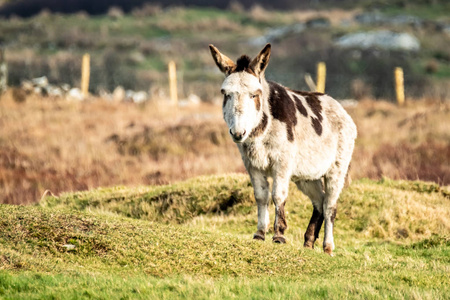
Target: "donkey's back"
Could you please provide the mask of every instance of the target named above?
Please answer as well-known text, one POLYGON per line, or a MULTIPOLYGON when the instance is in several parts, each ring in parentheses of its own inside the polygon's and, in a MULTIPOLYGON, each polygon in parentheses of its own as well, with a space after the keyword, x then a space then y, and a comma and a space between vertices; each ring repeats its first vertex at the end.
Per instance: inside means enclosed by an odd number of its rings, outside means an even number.
POLYGON ((319 179, 333 169, 333 164, 348 165, 345 161, 351 158, 356 132, 356 127, 350 116, 336 100, 326 94, 314 92, 295 91, 273 82, 268 82, 270 91, 268 100, 272 119, 272 127, 266 136, 266 140, 262 145, 272 144, 281 150, 275 152, 279 159, 289 162, 292 166, 291 172, 294 180, 312 180, 319 179))

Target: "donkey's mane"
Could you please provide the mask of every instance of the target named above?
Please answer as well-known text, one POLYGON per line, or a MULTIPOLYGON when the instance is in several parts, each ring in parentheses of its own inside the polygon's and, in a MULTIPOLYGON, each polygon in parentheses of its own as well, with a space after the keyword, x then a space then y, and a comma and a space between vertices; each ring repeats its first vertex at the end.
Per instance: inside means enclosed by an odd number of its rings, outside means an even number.
POLYGON ((252 68, 250 67, 251 59, 250 57, 246 55, 243 55, 237 59, 236 66, 234 72, 240 72, 245 71, 254 74, 254 72, 252 68))

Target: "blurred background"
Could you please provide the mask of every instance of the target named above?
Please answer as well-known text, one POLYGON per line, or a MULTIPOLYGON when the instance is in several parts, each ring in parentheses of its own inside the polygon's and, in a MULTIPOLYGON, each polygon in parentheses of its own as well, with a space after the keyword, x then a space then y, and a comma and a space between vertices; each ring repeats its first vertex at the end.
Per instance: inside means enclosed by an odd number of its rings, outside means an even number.
POLYGON ((221 119, 221 100, 219 88, 224 76, 216 69, 207 45, 211 43, 233 59, 243 54, 256 55, 268 41, 273 44, 272 57, 265 77, 295 89, 310 90, 305 77, 316 81, 318 62, 326 65, 326 92, 341 101, 358 124, 359 134, 351 174, 355 177, 432 180, 447 186, 450 182, 450 1, 444 0, 353 1, 349 0, 211 1, 79 0, 0 0, 0 203, 34 203, 44 194, 117 185, 163 184, 203 174, 245 172, 237 150, 228 136, 226 126, 221 119), (394 71, 397 66, 403 69, 406 104, 399 107, 396 98, 394 71), (177 102, 170 92, 168 66, 171 61, 175 68, 177 102), (82 61, 85 54, 89 54, 87 93, 82 90, 82 61))

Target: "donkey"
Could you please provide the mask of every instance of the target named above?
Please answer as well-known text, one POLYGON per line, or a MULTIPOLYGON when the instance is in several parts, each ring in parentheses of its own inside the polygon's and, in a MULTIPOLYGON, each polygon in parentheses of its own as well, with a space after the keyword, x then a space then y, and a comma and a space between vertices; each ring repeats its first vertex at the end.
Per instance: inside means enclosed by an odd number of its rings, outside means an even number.
POLYGON ((345 182, 357 134, 356 126, 351 118, 339 103, 328 95, 316 92, 305 92, 293 90, 265 79, 264 72, 268 64, 272 47, 268 43, 253 61, 246 55, 241 56, 235 63, 212 45, 208 45, 217 66, 226 76, 220 91, 224 95, 223 106, 223 116, 228 126, 231 137, 237 145, 252 183, 258 210, 258 218, 257 231, 252 238, 263 241, 269 224, 269 215, 268 208, 270 195, 268 177, 273 177, 272 199, 275 206, 275 214, 273 242, 286 243, 284 233, 287 228, 285 213, 285 206, 290 180, 311 200, 314 208, 312 216, 304 236, 304 247, 313 249, 323 222, 325 222, 323 248, 325 253, 333 255, 334 245, 333 231, 337 201, 345 182))

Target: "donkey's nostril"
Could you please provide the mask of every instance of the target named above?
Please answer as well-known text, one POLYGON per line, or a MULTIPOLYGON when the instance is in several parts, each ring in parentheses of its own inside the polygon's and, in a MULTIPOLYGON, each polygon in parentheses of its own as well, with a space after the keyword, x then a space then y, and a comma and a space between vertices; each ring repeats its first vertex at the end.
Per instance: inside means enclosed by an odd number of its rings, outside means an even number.
POLYGON ((235 141, 239 141, 242 140, 242 139, 244 136, 246 132, 244 129, 243 132, 238 132, 232 133, 231 129, 230 132, 233 137, 235 141))

